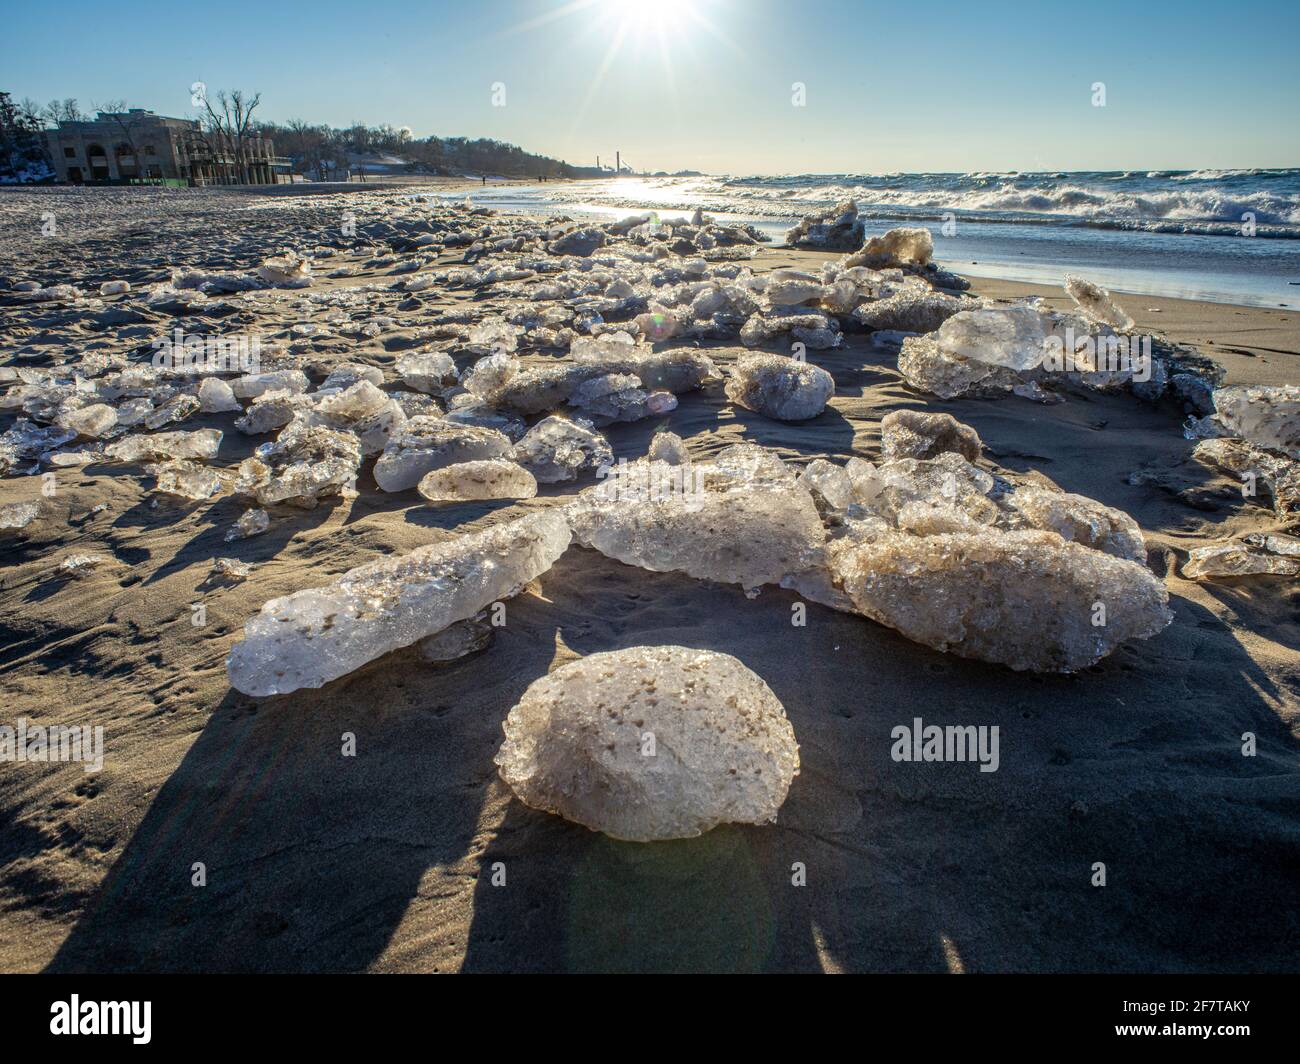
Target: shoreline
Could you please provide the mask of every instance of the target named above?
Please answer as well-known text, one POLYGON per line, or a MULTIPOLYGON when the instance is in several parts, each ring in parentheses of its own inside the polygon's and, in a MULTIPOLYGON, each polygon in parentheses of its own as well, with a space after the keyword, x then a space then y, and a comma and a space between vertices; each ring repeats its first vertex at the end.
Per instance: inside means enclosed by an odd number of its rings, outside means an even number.
MULTIPOLYGON (((1226 384, 1292 384, 1300 375, 1300 311, 1111 291, 1117 302, 1130 314, 1140 332, 1157 333, 1175 342, 1186 343, 1220 362, 1227 372, 1226 384)), ((1037 296, 1053 309, 1069 309, 1074 303, 1061 287, 1003 279, 969 276, 953 270, 970 283, 969 294, 1003 302, 1037 296)), ((766 268, 818 269, 823 262, 839 258, 841 254, 765 246, 755 263, 770 255, 774 260, 766 268)), ((939 266, 951 268, 940 259, 939 266)))

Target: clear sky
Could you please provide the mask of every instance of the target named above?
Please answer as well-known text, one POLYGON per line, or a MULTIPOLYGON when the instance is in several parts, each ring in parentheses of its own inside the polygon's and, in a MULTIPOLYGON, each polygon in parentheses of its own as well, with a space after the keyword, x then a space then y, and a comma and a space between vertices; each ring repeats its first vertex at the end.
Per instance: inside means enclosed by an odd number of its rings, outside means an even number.
POLYGON ((83 108, 117 97, 167 115, 190 115, 190 84, 261 91, 265 120, 408 126, 417 134, 490 136, 576 163, 611 160, 617 148, 636 169, 752 173, 1124 169, 1300 166, 1300 2, 1157 0, 1019 3, 810 0, 364 0, 169 2, 134 0, 5 0, 0 38, 0 88, 19 98, 77 97, 83 108), (805 85, 806 107, 791 105, 795 82, 805 85), (1105 83, 1106 107, 1092 105, 1095 82, 1105 83), (493 106, 493 84, 505 85, 504 106, 493 106))

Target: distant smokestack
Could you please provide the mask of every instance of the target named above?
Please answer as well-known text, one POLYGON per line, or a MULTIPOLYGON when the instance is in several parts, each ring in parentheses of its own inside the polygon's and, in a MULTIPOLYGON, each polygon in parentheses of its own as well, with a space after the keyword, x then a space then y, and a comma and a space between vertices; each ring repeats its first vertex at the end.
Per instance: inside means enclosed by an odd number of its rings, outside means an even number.
POLYGON ((598 155, 596 158, 596 167, 599 172, 600 169, 600 159, 598 155))
POLYGON ((616 150, 616 166, 615 170, 616 174, 621 173, 621 158, 620 154, 616 150))

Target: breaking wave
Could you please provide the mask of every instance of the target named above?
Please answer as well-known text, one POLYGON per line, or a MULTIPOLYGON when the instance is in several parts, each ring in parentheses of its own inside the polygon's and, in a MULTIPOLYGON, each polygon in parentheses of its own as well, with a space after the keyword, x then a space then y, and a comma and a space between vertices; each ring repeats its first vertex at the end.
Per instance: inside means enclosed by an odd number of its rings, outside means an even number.
POLYGON ((926 174, 668 177, 610 180, 556 193, 554 198, 608 207, 689 211, 701 206, 708 211, 761 218, 792 218, 851 197, 865 216, 885 219, 936 220, 950 212, 958 217, 989 222, 1024 222, 1174 233, 1235 235, 1251 215, 1259 236, 1300 239, 1300 170, 1206 169, 1190 171, 926 174))

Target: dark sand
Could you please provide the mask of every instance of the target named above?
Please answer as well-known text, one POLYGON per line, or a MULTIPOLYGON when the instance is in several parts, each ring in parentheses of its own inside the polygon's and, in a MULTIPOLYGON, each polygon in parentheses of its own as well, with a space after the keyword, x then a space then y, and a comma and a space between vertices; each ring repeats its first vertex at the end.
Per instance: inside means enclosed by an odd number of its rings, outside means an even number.
MULTIPOLYGON (((791 627, 792 593, 770 588, 751 601, 737 589, 631 568, 574 546, 531 592, 508 603, 508 622, 486 652, 441 669, 401 650, 319 690, 256 701, 229 688, 223 659, 247 619, 270 597, 321 583, 355 565, 549 504, 558 491, 525 503, 426 507, 414 493, 379 493, 364 466, 356 502, 280 513, 266 535, 229 545, 221 537, 243 508, 236 500, 150 506, 149 480, 130 466, 64 470, 49 509, 21 537, 6 539, 0 578, 0 685, 9 718, 104 725, 108 760, 97 775, 75 766, 0 765, 0 970, 557 971, 573 970, 992 971, 1294 971, 1300 939, 1300 618, 1294 581, 1193 584, 1176 573, 1187 549, 1227 535, 1277 526, 1271 510, 1189 459, 1179 409, 1097 394, 1046 407, 1019 399, 936 401, 906 390, 889 355, 857 336, 844 349, 812 355, 838 382, 831 408, 808 424, 784 425, 730 406, 718 386, 686 396, 666 421, 701 456, 743 438, 792 458, 878 456, 880 416, 902 406, 946 410, 979 429, 988 469, 1030 471, 1134 515, 1147 537, 1152 568, 1167 578, 1176 622, 1075 677, 1040 677, 935 653, 867 620, 809 604, 807 627, 791 627), (506 713, 533 679, 581 654, 665 642, 734 654, 782 699, 801 745, 802 767, 776 825, 720 828, 699 839, 646 845, 615 842, 514 801, 492 765, 506 713), (892 762, 890 730, 914 719, 1001 727, 1001 768, 892 762), (58 579, 58 562, 85 548, 112 554, 114 563, 77 582, 58 579), (253 561, 253 577, 230 588, 204 585, 213 557, 253 561), (1241 756, 1242 733, 1258 736, 1258 757, 1241 756), (209 623, 192 627, 190 604, 202 600, 209 623), (356 734, 357 757, 339 756, 345 732, 356 734), (1106 863, 1107 886, 1091 886, 1094 862, 1106 863), (207 887, 190 885, 195 862, 206 865, 207 887), (806 865, 807 886, 791 885, 794 863, 806 865), (494 863, 505 863, 506 885, 490 884, 494 863), (1127 484, 1134 470, 1152 472, 1154 483, 1127 484)), ((1120 300, 1142 324, 1212 345, 1234 380, 1297 381, 1296 314, 1131 296, 1120 300)), ((318 354, 390 367, 404 347, 400 335, 318 354)), ((617 455, 642 455, 656 420, 610 429, 617 455)), ((263 440, 228 431, 217 463, 232 466, 263 440)), ((40 478, 0 480, 0 503, 35 497, 40 478)), ((978 281, 976 292, 1028 294, 1032 286, 978 281)), ((766 251, 758 262, 772 266, 806 257, 766 251)), ((183 427, 228 426, 228 419, 195 417, 183 427)))

